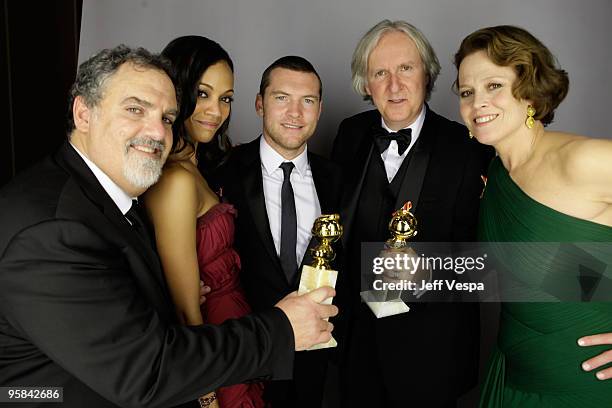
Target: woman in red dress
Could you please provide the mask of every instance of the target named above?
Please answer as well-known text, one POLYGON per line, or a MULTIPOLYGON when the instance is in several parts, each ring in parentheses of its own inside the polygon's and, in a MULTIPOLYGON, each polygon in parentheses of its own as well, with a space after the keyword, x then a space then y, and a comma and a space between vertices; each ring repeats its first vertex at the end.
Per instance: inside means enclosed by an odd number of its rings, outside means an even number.
MULTIPOLYGON (((145 196, 145 206, 154 226, 158 250, 166 278, 180 321, 185 325, 219 324, 229 318, 235 318, 248 314, 250 310, 239 284, 240 259, 233 248, 235 210, 230 204, 222 203, 209 186, 204 176, 223 162, 231 146, 226 131, 228 127, 234 91, 233 63, 225 50, 217 43, 207 38, 198 36, 184 36, 171 41, 161 53, 171 61, 176 73, 177 90, 180 95, 179 114, 173 126, 174 137, 172 151, 158 183, 148 190, 145 196), (212 289, 205 302, 200 308, 199 299, 200 279, 212 289)), ((201 406, 229 408, 242 408, 263 407, 262 384, 254 383, 223 387, 199 399, 201 406)))

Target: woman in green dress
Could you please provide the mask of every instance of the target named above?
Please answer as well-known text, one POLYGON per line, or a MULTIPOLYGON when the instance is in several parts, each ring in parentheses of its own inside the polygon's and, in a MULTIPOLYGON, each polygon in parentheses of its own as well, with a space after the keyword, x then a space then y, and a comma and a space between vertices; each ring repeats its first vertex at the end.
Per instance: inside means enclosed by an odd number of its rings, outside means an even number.
MULTIPOLYGON (((481 204, 479 240, 494 242, 612 242, 612 141, 547 130, 545 126, 551 123, 556 108, 567 94, 569 81, 566 72, 558 68, 554 57, 544 45, 525 30, 510 25, 480 29, 464 39, 455 57, 458 74, 455 85, 460 98, 461 115, 471 134, 481 143, 494 146, 498 155, 491 165, 486 188, 481 204)), ((612 375, 612 303, 559 302, 555 303, 503 303, 498 339, 481 397, 481 407, 612 407, 612 381, 607 381, 612 375)), ((514 259, 535 278, 540 274, 551 274, 551 264, 526 257, 514 259)), ((611 265, 604 264, 604 273, 610 273, 611 265)))

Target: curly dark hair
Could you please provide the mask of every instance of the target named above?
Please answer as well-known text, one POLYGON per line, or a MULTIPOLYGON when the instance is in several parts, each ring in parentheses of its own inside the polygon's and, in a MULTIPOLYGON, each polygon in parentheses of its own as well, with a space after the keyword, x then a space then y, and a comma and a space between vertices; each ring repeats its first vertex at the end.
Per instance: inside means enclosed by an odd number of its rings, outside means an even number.
MULTIPOLYGON (((81 96, 88 107, 95 107, 102 100, 105 82, 125 63, 131 63, 138 67, 156 69, 167 74, 172 81, 174 77, 172 67, 169 61, 158 54, 154 54, 143 48, 131 48, 123 44, 112 48, 102 50, 80 64, 75 81, 71 87, 69 94, 67 118, 67 131, 69 136, 75 128, 72 110, 75 98, 81 96)), ((177 90, 177 99, 179 94, 177 90)))
MULTIPOLYGON (((211 66, 218 62, 223 61, 227 63, 233 73, 234 71, 233 63, 229 55, 217 42, 201 36, 190 35, 179 37, 173 40, 163 49, 161 54, 170 61, 175 72, 176 84, 178 90, 182 96, 179 105, 179 113, 173 127, 173 142, 172 153, 178 153, 188 146, 194 147, 195 143, 185 128, 185 122, 194 112, 197 102, 199 80, 204 72, 211 66)), ((211 142, 198 144, 197 153, 199 170, 204 174, 208 174, 225 162, 231 149, 232 145, 227 133, 230 120, 229 116, 220 127, 211 142)))
MULTIPOLYGON (((557 60, 546 46, 526 30, 515 26, 502 25, 498 26, 483 28, 472 33, 463 40, 454 58, 454 63, 458 72, 460 65, 464 58, 473 53, 480 51, 485 51, 492 62, 500 66, 508 66, 514 68, 517 78, 512 88, 513 96, 518 99, 524 99, 531 100, 536 111, 534 118, 539 120, 546 126, 553 121, 555 110, 567 95, 569 87, 569 80, 567 72, 559 68, 557 60)), ((458 90, 459 84, 458 73, 454 85, 454 89, 458 90)))

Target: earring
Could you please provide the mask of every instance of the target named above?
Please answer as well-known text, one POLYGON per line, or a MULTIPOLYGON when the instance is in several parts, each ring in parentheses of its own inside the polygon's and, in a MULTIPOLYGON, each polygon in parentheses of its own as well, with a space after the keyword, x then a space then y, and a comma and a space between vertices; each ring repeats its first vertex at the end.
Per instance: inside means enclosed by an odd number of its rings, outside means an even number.
POLYGON ((474 136, 471 131, 470 129, 469 132, 469 137, 470 139, 474 138, 474 136))
POLYGON ((532 105, 528 105, 527 110, 527 117, 525 123, 526 127, 530 129, 532 129, 533 128, 535 124, 535 120, 533 116, 536 114, 536 110, 534 109, 532 105))

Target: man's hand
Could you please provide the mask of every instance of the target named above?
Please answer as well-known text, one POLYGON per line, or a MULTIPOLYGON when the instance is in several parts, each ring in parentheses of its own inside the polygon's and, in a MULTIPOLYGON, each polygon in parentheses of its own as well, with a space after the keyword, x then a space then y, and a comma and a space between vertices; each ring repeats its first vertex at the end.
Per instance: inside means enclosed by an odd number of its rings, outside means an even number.
MULTIPOLYGON (((588 371, 594 370, 602 366, 612 362, 612 348, 590 359, 583 362, 582 365, 583 370, 588 371)), ((578 344, 581 346, 612 345, 612 333, 603 333, 601 334, 582 337, 578 340, 578 344)), ((600 380, 606 380, 612 378, 612 367, 596 372, 596 377, 600 380)))
POLYGON ((211 292, 211 288, 209 286, 205 286, 203 281, 201 279, 200 281, 200 287, 199 296, 200 294, 199 301, 200 305, 204 304, 204 303, 206 300, 206 295, 211 292))
POLYGON ((323 319, 337 315, 338 311, 337 307, 333 305, 323 305, 319 303, 326 299, 335 296, 335 291, 332 287, 325 286, 300 296, 297 292, 293 292, 278 302, 275 306, 281 309, 288 317, 293 329, 295 344, 295 350, 299 351, 307 349, 316 344, 323 343, 330 340, 333 325, 323 319))

